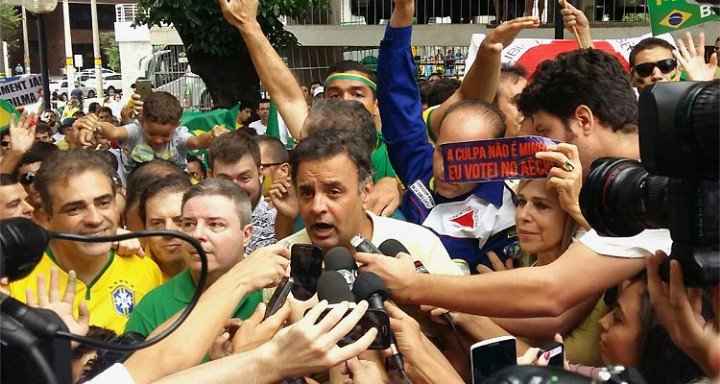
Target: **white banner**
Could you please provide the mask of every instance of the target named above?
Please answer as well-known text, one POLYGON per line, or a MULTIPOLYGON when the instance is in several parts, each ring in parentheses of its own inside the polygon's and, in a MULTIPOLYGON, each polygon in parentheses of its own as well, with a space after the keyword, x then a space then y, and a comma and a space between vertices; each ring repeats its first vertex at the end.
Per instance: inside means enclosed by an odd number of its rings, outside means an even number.
POLYGON ((42 88, 42 76, 38 74, 30 74, 26 75, 11 77, 0 81, 0 99, 6 99, 16 107, 19 107, 35 103, 39 100, 39 95, 42 88))
MULTIPOLYGON (((531 49, 545 45, 549 45, 555 42, 561 42, 564 40, 542 39, 529 39, 518 38, 502 51, 501 62, 512 65, 519 61, 521 57, 531 49)), ((595 40, 594 41, 596 47, 607 51, 608 46, 618 54, 625 58, 625 61, 628 62, 630 51, 640 41, 653 35, 649 33, 638 37, 617 39, 595 40)), ((467 57, 466 56, 465 68, 470 68, 476 57, 479 47, 486 35, 484 34, 473 34, 471 40, 467 57)), ((670 34, 664 34, 654 37, 664 39, 674 45, 676 44, 670 34)), ((557 53, 554 49, 548 49, 548 59, 554 58, 557 53)), ((535 69, 534 68, 526 68, 530 73, 535 69)))

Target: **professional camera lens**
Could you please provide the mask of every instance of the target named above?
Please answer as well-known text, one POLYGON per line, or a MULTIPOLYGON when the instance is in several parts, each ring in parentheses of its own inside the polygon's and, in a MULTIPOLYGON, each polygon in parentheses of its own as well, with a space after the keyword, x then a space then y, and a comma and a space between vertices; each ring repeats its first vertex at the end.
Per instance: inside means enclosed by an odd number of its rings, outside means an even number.
POLYGON ((649 175, 639 162, 634 160, 618 158, 600 158, 593 162, 588 177, 581 190, 580 199, 581 210, 588 222, 600 235, 620 237, 634 236, 647 228, 662 228, 667 227, 669 220, 669 208, 667 200, 667 190, 669 179, 666 177, 649 175))

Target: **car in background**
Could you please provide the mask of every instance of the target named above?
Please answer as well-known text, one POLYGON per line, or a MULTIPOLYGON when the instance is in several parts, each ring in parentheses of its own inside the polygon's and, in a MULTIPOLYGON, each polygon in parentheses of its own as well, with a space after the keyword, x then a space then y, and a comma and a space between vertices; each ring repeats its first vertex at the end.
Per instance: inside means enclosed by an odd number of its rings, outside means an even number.
MULTIPOLYGON (((51 94, 55 93, 59 96, 63 96, 68 97, 68 82, 66 78, 61 80, 51 80, 49 86, 51 94)), ((75 88, 80 89, 83 95, 83 98, 92 98, 96 97, 96 93, 95 89, 84 86, 81 82, 76 81, 73 89, 70 89, 70 93, 75 88)))
MULTIPOLYGON (((107 76, 103 76, 103 85, 105 93, 108 94, 112 92, 115 93, 121 93, 122 89, 122 78, 120 74, 111 74, 107 76)), ((82 85, 89 88, 96 89, 96 76, 91 76, 81 81, 82 85)))

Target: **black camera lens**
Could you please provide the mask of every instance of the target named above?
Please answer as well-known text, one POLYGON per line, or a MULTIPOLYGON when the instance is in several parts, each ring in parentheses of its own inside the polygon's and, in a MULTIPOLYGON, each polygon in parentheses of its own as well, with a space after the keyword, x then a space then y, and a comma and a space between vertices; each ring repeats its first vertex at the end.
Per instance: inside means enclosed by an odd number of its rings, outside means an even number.
POLYGON ((648 228, 665 228, 669 223, 669 209, 667 192, 669 177, 649 175, 640 162, 634 160, 618 158, 600 158, 593 162, 588 177, 581 190, 580 199, 581 210, 588 222, 600 235, 607 236, 622 237, 633 236, 648 228))

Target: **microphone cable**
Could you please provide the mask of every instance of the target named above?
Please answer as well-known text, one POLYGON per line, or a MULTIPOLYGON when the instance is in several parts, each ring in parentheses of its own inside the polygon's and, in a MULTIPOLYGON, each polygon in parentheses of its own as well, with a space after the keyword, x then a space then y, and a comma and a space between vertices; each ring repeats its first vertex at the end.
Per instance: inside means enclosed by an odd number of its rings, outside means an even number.
POLYGON ((183 310, 178 318, 168 327, 157 335, 149 339, 139 343, 127 345, 116 344, 78 335, 64 331, 58 331, 56 335, 67 338, 73 341, 101 349, 130 352, 145 348, 153 345, 161 341, 173 332, 184 322, 196 305, 207 282, 208 266, 207 255, 198 241, 188 235, 178 231, 156 230, 148 230, 144 231, 133 232, 117 235, 92 237, 48 231, 51 239, 56 239, 90 243, 100 243, 120 241, 135 238, 140 238, 158 236, 168 236, 178 238, 185 241, 191 245, 196 249, 201 261, 201 267, 200 274, 195 291, 189 303, 183 310))

